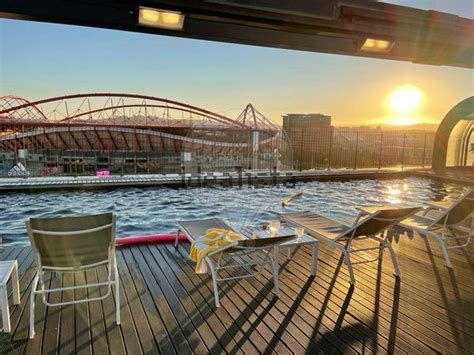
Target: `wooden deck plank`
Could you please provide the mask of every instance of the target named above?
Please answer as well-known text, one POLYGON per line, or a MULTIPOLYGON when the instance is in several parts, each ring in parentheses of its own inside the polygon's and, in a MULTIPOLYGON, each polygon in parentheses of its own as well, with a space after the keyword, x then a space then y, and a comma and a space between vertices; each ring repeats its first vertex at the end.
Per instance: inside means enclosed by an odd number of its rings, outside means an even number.
MULTIPOLYGON (((123 353, 246 353, 266 352, 297 353, 321 352, 438 353, 466 353, 472 350, 474 342, 474 271, 467 256, 458 250, 453 252, 453 270, 447 269, 436 245, 418 236, 411 240, 404 234, 394 241, 402 273, 400 283, 393 277, 390 259, 385 255, 381 264, 360 264, 355 266, 357 285, 350 289, 347 269, 340 261, 340 254, 327 246, 321 245, 318 274, 314 280, 310 279, 311 250, 302 247, 289 262, 281 252, 281 297, 273 297, 271 271, 266 267, 262 274, 251 279, 220 283, 222 308, 215 309, 210 279, 207 275, 196 275, 187 257, 187 243, 177 247, 162 244, 122 247, 116 251, 120 275, 122 323, 120 327, 115 325, 115 297, 83 305, 45 308, 38 296, 36 304, 36 337, 28 341, 29 299, 31 284, 35 273, 34 258, 30 247, 6 248, 0 251, 0 260, 19 259, 21 304, 10 308, 13 333, 0 335, 0 351, 22 354, 123 353)), ((72 278, 67 274, 47 280, 53 286, 77 284, 105 279, 105 267, 72 278)), ((87 295, 79 291, 48 295, 50 301, 66 300, 87 295)), ((86 291, 90 298, 106 290, 86 291)), ((365 255, 356 255, 354 261, 368 260, 365 255)))
MULTIPOLYGON (((40 354, 43 340, 44 340, 43 336, 44 334, 46 317, 47 313, 47 308, 43 302, 38 298, 42 297, 37 295, 35 305, 35 320, 34 324, 35 330, 35 334, 34 338, 29 340, 26 344, 25 354, 40 354)), ((51 278, 47 278, 44 282, 47 288, 51 286, 51 278)), ((29 318, 28 312, 23 312, 22 317, 28 320, 25 324, 28 324, 29 318)), ((49 294, 46 298, 49 299, 49 294)), ((27 332, 28 335, 28 329, 27 332)))
MULTIPOLYGON (((65 306, 61 306, 61 311, 60 320, 61 330, 59 334, 59 344, 58 346, 61 352, 65 354, 74 354, 76 349, 75 334, 75 324, 74 305, 67 305, 65 306)), ((63 287, 69 287, 74 286, 74 275, 71 273, 63 273, 63 287)), ((62 291, 62 302, 69 302, 74 300, 74 291, 72 290, 62 291)))
MULTIPOLYGON (((406 315, 407 317, 411 317, 415 319, 424 318, 436 327, 444 327, 444 329, 435 328, 442 333, 449 328, 441 322, 443 318, 436 319, 431 315, 437 311, 439 305, 435 305, 428 303, 421 307, 417 307, 417 305, 413 305, 417 300, 422 299, 422 295, 407 298, 402 291, 398 297, 401 305, 401 313, 406 315)), ((393 302, 393 298, 390 292, 385 292, 388 288, 389 291, 390 287, 386 288, 384 285, 381 291, 382 297, 382 302, 387 302, 390 304, 393 302), (388 301, 385 300, 387 296, 388 301)), ((367 276, 375 277, 373 274, 374 271, 367 265, 359 267, 359 270, 367 276)), ((384 280, 389 279, 387 280, 393 279, 393 275, 384 272, 382 276, 382 283, 384 284, 384 280)), ((369 282, 368 287, 373 287, 369 282)), ((369 277, 364 277, 363 280, 367 279, 369 277)), ((431 285, 430 290, 435 286, 431 285)), ((404 279, 403 274, 402 275, 402 279, 404 279)))
MULTIPOLYGON (((106 332, 104 320, 104 316, 101 303, 99 302, 90 302, 89 305, 90 329, 92 348, 93 353, 98 354, 104 354, 104 355, 109 353, 109 348, 107 342, 107 338, 105 335, 106 332)), ((92 284, 98 282, 97 270, 87 270, 86 273, 86 280, 88 284, 92 284)), ((96 298, 100 297, 100 291, 98 287, 92 287, 87 290, 87 298, 96 298)))
MULTIPOLYGON (((174 274, 176 278, 182 285, 191 297, 195 306, 201 314, 208 322, 214 334, 218 340, 219 346, 224 348, 226 352, 238 353, 253 352, 257 350, 252 346, 249 347, 250 343, 246 341, 244 348, 240 350, 237 342, 239 338, 235 338, 231 335, 235 330, 230 331, 226 328, 231 328, 232 322, 227 312, 223 311, 213 306, 212 298, 203 296, 201 287, 197 287, 175 260, 178 254, 175 250, 172 257, 169 249, 155 247, 155 249, 167 263, 169 270, 174 274)), ((214 352, 218 347, 213 345, 209 352, 214 352)))
POLYGON ((179 326, 186 337, 189 344, 193 350, 199 353, 206 353, 207 349, 205 345, 204 333, 210 333, 210 329, 206 323, 206 329, 201 332, 201 329, 195 328, 195 327, 192 321, 192 315, 188 314, 178 298, 180 296, 175 293, 168 279, 162 272, 158 264, 146 246, 146 244, 138 247, 146 261, 152 273, 159 285, 170 307, 171 308, 179 326))
MULTIPOLYGON (((168 303, 162 291, 152 273, 141 252, 138 248, 132 248, 132 253, 136 261, 147 287, 150 291, 156 307, 163 320, 165 326, 175 349, 179 353, 187 353, 191 352, 191 348, 179 325, 178 321, 175 317, 172 309, 168 303)), ((175 303, 175 300, 171 301, 175 303)))
MULTIPOLYGON (((294 322, 301 328, 305 322, 308 325, 303 329, 316 340, 316 344, 320 346, 326 342, 346 353, 352 351, 363 352, 368 350, 375 351, 378 349, 369 349, 364 339, 368 338, 367 329, 358 327, 356 321, 349 321, 350 317, 343 317, 345 300, 340 302, 342 306, 335 302, 328 297, 323 298, 323 302, 318 298, 313 296, 310 286, 314 281, 313 277, 308 277, 309 273, 303 276, 307 279, 300 282, 292 275, 280 275, 281 289, 282 294, 279 299, 283 304, 277 306, 286 314, 292 316, 294 322), (350 327, 351 332, 346 332, 344 327, 350 327), (296 307, 299 312, 294 312, 296 307)), ((269 270, 265 270, 263 275, 257 277, 261 284, 260 288, 265 287, 269 287, 268 278, 272 277, 269 270)), ((352 293, 348 288, 347 297, 352 293)), ((384 350, 379 348, 378 351, 384 350)))
POLYGON ((253 308, 249 304, 253 305, 251 297, 239 286, 237 281, 232 281, 220 288, 221 297, 229 297, 240 312, 238 317, 247 318, 252 325, 252 328, 248 329, 246 334, 257 332, 262 337, 265 342, 265 346, 259 349, 266 353, 274 352, 279 353, 288 353, 290 349, 285 342, 281 342, 269 343, 269 341, 275 337, 271 327, 277 328, 278 322, 273 317, 269 317, 268 321, 264 321, 262 313, 266 310, 260 306, 253 308))
POLYGON ((273 330, 273 334, 272 338, 268 340, 271 345, 276 342, 282 341, 291 349, 297 351, 301 351, 301 347, 310 351, 321 351, 323 348, 317 346, 315 342, 310 338, 311 333, 306 333, 292 321, 289 321, 291 318, 283 313, 284 306, 281 302, 281 298, 278 298, 273 295, 273 284, 272 275, 269 275, 261 284, 257 284, 257 280, 252 278, 240 280, 239 284, 245 292, 249 294, 251 302, 247 307, 262 307, 264 313, 259 315, 263 321, 268 323, 269 327, 273 330), (274 328, 273 318, 277 322, 278 326, 274 328), (269 316, 273 317, 270 320, 269 316))
MULTIPOLYGON (((109 348, 111 354, 126 354, 126 347, 121 326, 116 325, 115 308, 115 302, 113 297, 110 296, 105 298, 101 301, 102 305, 102 309, 104 316, 107 340, 109 348)), ((97 270, 98 280, 106 280, 107 277, 105 267, 102 267, 97 270)), ((107 293, 105 289, 101 288, 99 291, 101 296, 103 296, 107 293)), ((130 335, 133 337, 133 333, 130 335)))
MULTIPOLYGON (((390 311, 390 306, 388 304, 384 305, 382 298, 380 295, 380 291, 375 289, 376 280, 371 281, 370 279, 366 281, 364 277, 359 279, 358 284, 355 289, 355 296, 359 296, 360 302, 369 308, 372 312, 378 311, 379 319, 391 320, 390 311), (361 284, 363 284, 364 282, 367 287, 371 288, 371 292, 363 292, 361 284), (378 309, 374 309, 376 305, 378 309)), ((410 329, 420 339, 424 339, 424 341, 434 347, 440 347, 447 351, 451 348, 451 344, 428 328, 423 324, 413 323, 411 318, 400 312, 398 314, 398 318, 400 329, 410 329)), ((348 275, 345 268, 341 268, 342 277, 348 279, 348 275)), ((323 250, 322 255, 324 261, 324 252, 323 250)), ((356 279, 358 274, 356 268, 356 279)), ((328 274, 330 274, 330 269, 328 269, 328 274)), ((390 277, 394 280, 393 276, 390 277)))
MULTIPOLYGON (((468 331, 474 331, 470 326, 465 323, 458 322, 456 319, 450 319, 449 315, 448 318, 439 313, 438 308, 434 307, 427 308, 416 302, 421 297, 405 297, 405 293, 401 293, 397 298, 399 303, 401 313, 414 320, 424 319, 428 325, 430 323, 430 328, 449 339, 450 337, 449 333, 453 330, 453 325, 456 332, 465 333, 465 329, 467 325, 468 331), (449 319, 449 323, 445 321, 449 319)), ((391 304, 393 301, 393 294, 389 292, 388 293, 384 287, 382 287, 380 292, 382 296, 382 302, 391 304)), ((390 275, 382 275, 382 285, 384 280, 393 277, 390 275)), ((370 272, 370 269, 366 269, 366 272, 370 272)))
POLYGON ((11 344, 17 354, 22 354, 26 348, 29 331, 29 307, 31 284, 36 272, 35 267, 32 267, 33 263, 33 257, 32 253, 29 253, 26 259, 21 264, 19 268, 20 286, 20 305, 16 306, 11 312, 10 316, 13 329, 15 329, 11 337, 11 344))
MULTIPOLYGON (((10 307, 10 319, 13 332, 11 336, 4 333, 0 333, 0 352, 1 354, 10 352, 18 354, 23 354, 26 344, 25 338, 27 338, 28 323, 24 325, 19 322, 19 320, 24 310, 25 305, 29 299, 29 288, 28 288, 34 274, 34 269, 30 268, 32 261, 31 248, 11 248, 11 250, 6 249, 1 253, 3 256, 3 260, 12 260, 17 258, 19 263, 20 305, 10 307), (26 334, 26 337, 21 335, 26 334)), ((9 301, 11 305, 11 296, 10 294, 9 301)), ((27 323, 30 318, 26 318, 27 323)))
POLYGON ((166 263, 160 258, 161 254, 153 254, 148 246, 144 247, 155 259, 156 263, 159 267, 161 272, 158 276, 161 278, 164 277, 173 290, 181 305, 187 314, 194 328, 199 335, 208 351, 206 352, 211 352, 211 349, 213 349, 212 353, 221 353, 224 351, 213 331, 211 326, 206 321, 195 305, 190 294, 182 286, 169 270, 166 263))
POLYGON ((125 266, 128 267, 134 286, 144 308, 144 311, 152 332, 154 338, 157 343, 161 353, 167 354, 171 354, 175 352, 172 342, 161 317, 153 301, 153 299, 147 287, 139 269, 131 253, 130 248, 122 248, 120 251, 124 258, 123 261, 125 266))
MULTIPOLYGON (((46 312, 45 329, 44 329, 42 346, 41 353, 46 354, 52 355, 58 353, 59 330, 60 324, 60 307, 47 307, 46 312)), ((62 286, 62 276, 54 276, 51 281, 51 288, 58 288, 62 286)), ((60 302, 61 298, 61 293, 55 292, 50 294, 49 298, 49 302, 54 303, 60 302)))
POLYGON ((227 331, 233 338, 236 343, 236 347, 231 349, 231 353, 239 352, 240 348, 245 353, 252 353, 257 352, 257 347, 264 345, 263 338, 261 344, 258 340, 254 346, 251 338, 246 336, 244 332, 251 327, 250 323, 242 318, 242 322, 239 322, 238 315, 239 314, 238 310, 233 303, 224 300, 224 306, 216 309, 212 292, 208 282, 200 277, 196 277, 193 270, 185 258, 184 259, 179 250, 180 248, 175 249, 175 247, 167 246, 169 253, 171 248, 173 248, 173 259, 177 269, 184 274, 191 284, 188 292, 196 292, 200 294, 205 301, 206 299, 211 312, 215 312, 217 317, 221 320, 227 331))
MULTIPOLYGON (((77 354, 89 354, 92 352, 91 333, 90 321, 89 312, 89 304, 84 302, 85 303, 80 303, 74 304, 75 326, 75 342, 76 346, 75 350, 77 354)), ((74 285, 76 286, 85 284, 85 277, 84 272, 76 272, 74 275, 74 285)), ((87 293, 86 289, 81 288, 74 290, 74 300, 81 300, 86 298, 87 293)))
MULTIPOLYGON (((473 329, 471 321, 467 319, 468 315, 464 316, 460 311, 455 312, 451 309, 455 307, 445 307, 445 301, 433 298, 431 290, 435 288, 431 285, 425 287, 423 292, 411 287, 410 284, 417 282, 422 282, 421 280, 415 279, 404 280, 408 279, 407 272, 404 272, 405 266, 402 270, 402 279, 406 282, 400 293, 400 302, 404 304, 412 304, 419 312, 435 316, 440 319, 444 319, 448 318, 459 322, 461 328, 466 326, 471 330, 473 329), (426 289, 430 289, 430 295, 427 295, 426 289)), ((366 268, 359 268, 364 273, 370 272, 370 267, 366 268)), ((387 278, 391 278, 391 275, 387 275, 387 278)), ((449 297, 446 294, 445 297, 449 297)))
MULTIPOLYGON (((21 278, 24 272, 28 269, 32 262, 32 258, 30 258, 30 253, 28 249, 22 248, 18 248, 9 255, 6 260, 12 260, 16 259, 18 264, 18 268, 19 278, 21 278)), ((9 301, 11 305, 13 302, 11 281, 8 286, 8 291, 9 301)), ((10 309, 10 314, 16 310, 14 309, 10 309)), ((17 307, 12 306, 16 309, 17 307)))
MULTIPOLYGON (((272 281, 267 280, 266 287, 262 287, 261 291, 257 287, 255 280, 244 280, 241 284, 241 289, 246 291, 251 297, 245 301, 250 300, 249 307, 255 306, 258 309, 262 308, 262 313, 258 315, 266 322, 273 332, 273 336, 268 341, 271 346, 280 341, 284 343, 291 349, 299 353, 305 349, 311 352, 319 352, 325 350, 324 345, 312 339, 316 337, 313 332, 307 333, 300 326, 295 324, 293 313, 285 314, 285 308, 280 299, 272 295, 273 289, 272 281), (275 321, 267 319, 270 313, 275 321), (272 294, 270 301, 267 298, 272 294)), ((333 345, 334 350, 338 348, 338 345, 333 345)), ((325 344, 328 348, 330 344, 325 344)))
MULTIPOLYGON (((346 352, 353 351, 352 348, 361 353, 364 349, 363 344, 359 344, 358 338, 363 340, 364 336, 356 331, 354 335, 348 334, 343 331, 339 332, 337 337, 330 331, 336 324, 338 317, 337 313, 332 313, 324 304, 324 312, 321 312, 317 309, 313 307, 313 301, 310 305, 305 299, 309 296, 309 285, 314 282, 314 278, 310 277, 308 272, 306 276, 306 281, 294 289, 285 279, 280 276, 280 280, 282 283, 281 292, 282 294, 279 299, 282 303, 278 302, 277 308, 286 314, 286 324, 290 315, 294 323, 318 342, 316 344, 320 346, 328 341, 332 348, 340 348, 340 350, 346 352), (317 313, 321 316, 317 318, 311 315, 317 313), (306 321, 309 326, 302 328, 306 321), (296 313, 292 308, 296 308, 300 311, 296 313), (306 304, 311 306, 307 309, 306 304)), ((270 292, 274 284, 270 281, 272 276, 269 270, 265 270, 263 275, 256 278, 261 283, 255 288, 258 290, 267 288, 270 292)))
MULTIPOLYGON (((370 327, 374 328, 379 332, 383 332, 380 328, 383 328, 385 332, 390 332, 393 315, 392 309, 392 305, 382 305, 378 296, 378 291, 374 289, 373 296, 368 293, 361 294, 358 290, 361 286, 361 280, 358 280, 351 302, 357 306, 351 313, 355 315, 360 320, 368 319, 364 323, 370 327), (360 312, 366 309, 368 311, 363 314, 360 312), (366 317, 372 315, 372 317, 366 317)), ((321 281, 331 282, 334 277, 335 266, 332 267, 328 266, 326 270, 325 265, 321 265, 319 277, 321 281)), ((333 287, 333 289, 329 297, 339 296, 341 299, 345 294, 346 286, 338 282, 333 287)), ((290 264, 289 269, 294 272, 291 265, 290 264)), ((340 277, 340 278, 344 280, 345 276, 340 277)), ((394 283, 393 290, 396 290, 394 283)), ((404 329, 402 325, 401 329, 404 329)))
MULTIPOLYGON (((438 271, 438 278, 446 282, 451 282, 451 275, 443 272, 448 270, 438 244, 434 238, 424 237, 417 234, 410 236, 410 234, 400 229, 394 229, 389 235, 395 251, 400 257, 400 263, 413 265, 415 262, 417 266, 417 273, 408 273, 408 277, 420 278, 419 276, 428 277, 424 279, 422 278, 423 284, 432 278, 435 266, 438 271)), ((474 244, 470 244, 467 249, 449 249, 450 258, 455 259, 455 267, 450 270, 456 276, 461 277, 468 273, 472 272, 473 266, 472 261, 474 249, 474 244)), ((459 288, 471 293, 474 292, 474 285, 461 279, 458 284, 459 288)))
POLYGON ((208 323, 210 332, 211 330, 213 337, 211 342, 206 343, 209 353, 222 353, 224 350, 228 352, 233 348, 236 348, 236 343, 225 330, 225 327, 219 322, 214 313, 200 294, 193 289, 189 288, 189 281, 185 275, 179 275, 175 274, 175 270, 170 266, 173 262, 167 258, 165 248, 156 248, 156 246, 148 245, 148 247, 162 269, 163 273, 167 276, 168 279, 173 280, 173 284, 179 284, 182 290, 176 292, 182 292, 189 296, 192 303, 187 305, 187 311, 191 314, 195 311, 197 315, 196 317, 198 322, 208 323))
MULTIPOLYGON (((358 339, 361 341, 373 340, 375 335, 378 344, 382 346, 387 350, 395 351, 393 340, 389 338, 392 328, 390 320, 378 318, 376 324, 373 323, 374 317, 374 310, 361 299, 358 296, 354 291, 356 288, 349 287, 349 282, 346 283, 338 278, 336 266, 332 274, 327 274, 320 262, 317 278, 314 284, 309 287, 308 294, 311 296, 309 300, 309 307, 313 306, 318 307, 315 313, 326 313, 338 315, 334 319, 347 319, 348 325, 341 324, 340 320, 336 322, 339 329, 343 330, 345 325, 349 329, 359 330, 363 335, 358 339), (355 302, 358 307, 353 307, 355 302)), ((299 258, 287 264, 282 276, 282 282, 290 288, 297 290, 305 284, 305 274, 310 272, 310 264, 302 263, 299 258), (288 272, 288 277, 284 274, 288 272)), ((412 346, 408 345, 399 348, 410 353, 417 352, 412 346)), ((417 346, 423 348, 420 342, 417 346)), ((424 351, 428 351, 427 347, 424 351)))
MULTIPOLYGON (((246 331, 255 336, 255 331, 264 339, 263 348, 259 346, 259 349, 265 349, 266 352, 274 351, 278 353, 281 352, 285 353, 291 350, 285 342, 268 343, 275 336, 271 328, 277 326, 278 323, 273 314, 269 314, 261 304, 259 307, 253 307, 252 300, 253 302, 252 296, 242 289, 238 281, 232 281, 228 282, 220 283, 219 290, 221 300, 221 304, 224 299, 228 295, 241 314, 239 317, 243 317, 249 320, 253 327, 246 331), (262 316, 268 314, 268 318, 262 316)), ((183 248, 180 249, 183 257, 187 259, 188 251, 183 248)), ((301 347, 294 338, 289 340, 297 348, 301 347)), ((207 277, 205 282, 210 284, 211 280, 207 277)), ((196 277, 195 273, 194 275, 190 275, 190 277, 196 277)), ((215 296, 211 296, 213 301, 215 296)))
POLYGON ((9 255, 15 251, 15 250, 19 250, 23 249, 19 247, 15 248, 7 248, 1 247, 0 250, 0 261, 11 260, 13 260, 9 258, 9 255))
POLYGON ((122 254, 119 252, 117 255, 117 263, 121 266, 119 269, 120 278, 123 283, 122 287, 124 290, 126 299, 122 300, 129 304, 130 310, 142 350, 146 354, 158 353, 158 346, 154 339, 153 334, 148 324, 146 314, 141 305, 139 295, 136 290, 122 254))
MULTIPOLYGON (((259 350, 268 352, 273 350, 277 352, 281 350, 284 354, 291 350, 283 343, 276 344, 274 349, 268 342, 268 339, 272 336, 272 332, 265 323, 260 321, 257 314, 255 312, 251 307, 246 307, 245 303, 232 288, 238 283, 234 281, 231 282, 223 283, 220 288, 221 307, 230 310, 235 321, 241 328, 245 335, 259 350)), ((211 281, 208 275, 195 275, 194 270, 190 269, 190 277, 193 278, 197 276, 202 278, 204 283, 208 284, 209 286, 211 281)), ((183 258, 187 258, 188 253, 183 246, 180 245, 178 249, 183 258)), ((214 297, 211 293, 211 299, 214 300, 214 297)))

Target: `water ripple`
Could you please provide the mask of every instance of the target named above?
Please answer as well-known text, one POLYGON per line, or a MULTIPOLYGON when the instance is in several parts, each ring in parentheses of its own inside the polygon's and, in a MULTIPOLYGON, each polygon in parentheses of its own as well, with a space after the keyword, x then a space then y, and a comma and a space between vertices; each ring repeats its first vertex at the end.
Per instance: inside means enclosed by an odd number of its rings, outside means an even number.
POLYGON ((24 245, 28 243, 24 222, 30 217, 50 217, 113 212, 117 214, 117 236, 127 236, 171 232, 176 232, 176 221, 186 219, 207 218, 215 216, 223 217, 236 227, 251 223, 262 223, 274 218, 273 211, 283 211, 280 202, 296 191, 304 190, 302 198, 294 201, 286 210, 314 210, 330 217, 348 221, 357 214, 355 206, 361 205, 388 204, 421 205, 428 200, 453 199, 465 190, 457 184, 436 182, 428 179, 411 177, 406 179, 384 180, 362 180, 343 182, 313 182, 297 184, 295 188, 280 186, 256 187, 226 187, 181 189, 161 188, 125 188, 112 190, 29 193, 8 193, 0 194, 0 234, 5 244, 16 245, 24 245))

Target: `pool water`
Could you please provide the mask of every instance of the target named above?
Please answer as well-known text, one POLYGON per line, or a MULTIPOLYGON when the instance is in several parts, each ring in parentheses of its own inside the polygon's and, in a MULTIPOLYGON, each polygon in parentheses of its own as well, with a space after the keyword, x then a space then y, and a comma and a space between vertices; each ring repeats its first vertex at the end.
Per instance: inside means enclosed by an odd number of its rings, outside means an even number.
POLYGON ((266 222, 274 217, 273 211, 292 211, 313 210, 342 221, 348 221, 357 214, 356 206, 382 204, 421 206, 429 200, 454 199, 467 188, 451 183, 442 183, 422 178, 410 177, 405 179, 383 180, 357 180, 346 182, 313 182, 296 184, 295 187, 276 186, 256 187, 249 186, 237 187, 216 187, 176 189, 158 187, 132 188, 123 188, 111 190, 61 191, 34 193, 0 193, 0 233, 4 245, 27 245, 28 241, 24 222, 31 217, 51 217, 113 212, 117 215, 117 236, 121 237, 170 232, 176 232, 176 221, 180 220, 212 217, 217 216, 227 219, 236 229, 243 225, 266 222), (304 191, 303 196, 295 200, 285 208, 281 206, 281 201, 298 191, 304 191))

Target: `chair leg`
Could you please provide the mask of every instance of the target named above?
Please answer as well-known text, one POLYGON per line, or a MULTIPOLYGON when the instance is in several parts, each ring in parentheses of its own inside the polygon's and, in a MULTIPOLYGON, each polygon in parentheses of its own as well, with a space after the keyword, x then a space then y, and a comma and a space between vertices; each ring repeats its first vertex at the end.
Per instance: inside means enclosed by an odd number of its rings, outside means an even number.
POLYGON ((274 286, 274 292, 277 297, 281 296, 280 295, 279 284, 279 266, 277 256, 277 252, 275 251, 274 255, 270 255, 272 270, 274 286))
POLYGON ((219 295, 218 291, 217 280, 217 275, 214 264, 213 265, 212 261, 208 259, 210 258, 206 258, 206 261, 209 267, 211 274, 212 282, 213 286, 213 290, 215 299, 215 303, 216 307, 220 307, 219 295))
MULTIPOLYGON (((385 246, 385 242, 383 241, 381 241, 379 245, 379 260, 382 260, 383 256, 383 254, 385 246)), ((383 240, 383 236, 382 234, 382 238, 383 240)))
POLYGON ((18 268, 17 263, 16 263, 12 273, 12 277, 11 282, 12 280, 13 298, 13 304, 17 305, 20 304, 20 296, 19 281, 18 268))
POLYGON ((116 321, 117 325, 120 325, 121 323, 120 308, 120 292, 119 275, 117 266, 115 264, 114 269, 115 286, 115 290, 116 312, 116 321))
POLYGON ((349 253, 347 250, 343 250, 344 257, 344 261, 348 268, 349 273, 350 277, 350 283, 354 286, 356 282, 353 270, 352 263, 350 259, 349 253))
POLYGON ((6 285, 1 287, 0 288, 0 294, 2 305, 2 318, 3 332, 8 333, 10 333, 11 329, 10 318, 9 308, 8 297, 7 289, 6 285))
POLYGON ((36 294, 35 292, 38 282, 39 278, 38 274, 37 274, 34 279, 31 287, 30 302, 30 319, 29 338, 32 340, 35 334, 34 326, 35 306, 35 298, 36 294))
POLYGON ((315 241, 312 245, 312 250, 311 269, 311 275, 316 277, 318 260, 319 252, 319 241, 315 241))
POLYGON ((180 233, 179 229, 176 234, 175 243, 174 245, 176 249, 178 247, 179 239, 179 231, 180 233))
POLYGON ((446 265, 448 268, 452 268, 452 266, 448 252, 448 250, 445 242, 442 238, 438 237, 437 236, 438 241, 439 241, 442 252, 445 259, 446 265))
MULTIPOLYGON (((389 242, 385 241, 384 243, 384 247, 387 247, 389 250, 392 262, 394 269, 394 274, 398 277, 400 277, 400 271, 398 263, 395 252, 394 252, 393 248, 389 242)), ((382 251, 383 253, 383 249, 382 247, 382 251)))

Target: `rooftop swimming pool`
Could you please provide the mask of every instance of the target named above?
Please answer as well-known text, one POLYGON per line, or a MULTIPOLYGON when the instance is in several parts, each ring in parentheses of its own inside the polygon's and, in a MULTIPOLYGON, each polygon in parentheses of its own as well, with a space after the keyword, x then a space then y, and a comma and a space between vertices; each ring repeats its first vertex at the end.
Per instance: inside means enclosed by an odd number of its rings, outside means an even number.
POLYGON ((238 229, 242 225, 262 223, 274 218, 273 211, 294 210, 314 210, 333 218, 348 221, 357 214, 355 206, 381 204, 408 205, 420 205, 429 200, 453 199, 463 192, 466 187, 451 183, 444 183, 417 177, 410 177, 402 179, 382 180, 357 180, 345 182, 336 181, 300 183, 291 188, 280 185, 260 187, 245 186, 241 187, 216 187, 176 189, 158 187, 132 188, 123 188, 111 190, 63 191, 41 192, 42 193, 14 192, 0 194, 0 233, 4 245, 28 245, 28 240, 24 222, 31 217, 51 217, 113 212, 117 215, 117 236, 121 237, 170 232, 176 232, 175 221, 216 216, 223 217, 238 229), (285 208, 281 206, 281 201, 298 191, 304 191, 303 196, 295 200, 285 208))

